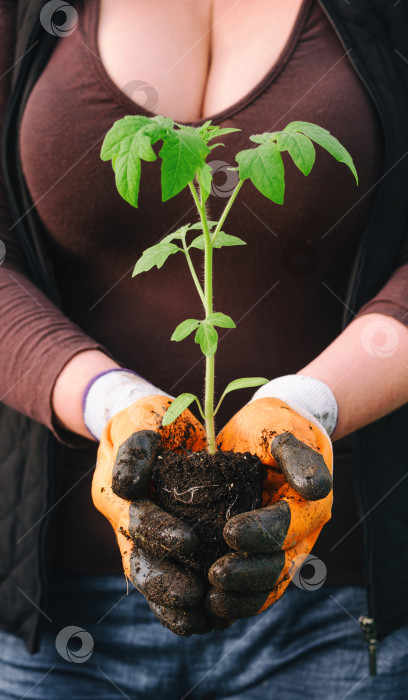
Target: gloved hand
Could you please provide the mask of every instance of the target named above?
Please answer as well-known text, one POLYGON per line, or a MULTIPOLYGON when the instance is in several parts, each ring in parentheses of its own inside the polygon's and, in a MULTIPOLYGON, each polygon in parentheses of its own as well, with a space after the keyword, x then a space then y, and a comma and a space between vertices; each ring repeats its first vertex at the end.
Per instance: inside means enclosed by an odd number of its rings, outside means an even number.
POLYGON ((230 621, 251 616, 263 611, 280 598, 313 546, 323 526, 331 517, 332 495, 332 446, 329 436, 334 430, 337 419, 337 403, 329 387, 319 380, 299 375, 288 375, 269 382, 258 390, 251 401, 233 417, 218 435, 217 442, 220 449, 256 454, 268 468, 268 476, 264 483, 263 508, 234 516, 226 524, 223 532, 225 540, 235 552, 223 556, 214 563, 209 572, 209 579, 213 587, 207 594, 205 604, 208 612, 230 621))
POLYGON ((147 495, 153 465, 160 447, 175 450, 199 450, 205 448, 205 433, 203 427, 187 409, 171 426, 163 427, 160 422, 172 400, 130 371, 112 370, 97 377, 87 388, 84 399, 84 419, 89 431, 100 441, 92 486, 92 496, 95 506, 110 522, 115 532, 121 553, 125 575, 146 598, 151 609, 162 623, 176 634, 184 636, 205 631, 206 626, 203 609, 197 606, 204 596, 203 582, 195 575, 178 564, 176 559, 191 554, 198 544, 196 533, 178 519, 160 509, 147 495))

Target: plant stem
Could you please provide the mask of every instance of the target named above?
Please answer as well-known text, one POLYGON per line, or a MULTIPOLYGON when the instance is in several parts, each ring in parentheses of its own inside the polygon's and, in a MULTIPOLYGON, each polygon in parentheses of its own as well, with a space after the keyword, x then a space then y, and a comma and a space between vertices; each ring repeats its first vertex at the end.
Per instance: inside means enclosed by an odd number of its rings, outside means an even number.
POLYGON ((230 210, 240 190, 244 183, 244 180, 239 180, 239 181, 229 199, 225 207, 220 219, 218 223, 211 239, 212 246, 216 238, 221 229, 230 210))
MULTIPOLYGON (((206 318, 213 313, 213 250, 211 238, 209 231, 207 218, 202 198, 200 202, 194 186, 191 182, 189 186, 198 211, 201 219, 205 244, 204 255, 204 299, 203 303, 205 311, 206 318)), ((215 366, 215 358, 206 356, 205 390, 204 407, 204 411, 207 442, 207 450, 210 454, 214 454, 216 450, 214 419, 214 388, 215 366)))
POLYGON ((194 282, 201 300, 205 309, 205 297, 200 283, 197 276, 189 252, 184 238, 182 242, 183 246, 183 249, 185 253, 187 262, 194 282))

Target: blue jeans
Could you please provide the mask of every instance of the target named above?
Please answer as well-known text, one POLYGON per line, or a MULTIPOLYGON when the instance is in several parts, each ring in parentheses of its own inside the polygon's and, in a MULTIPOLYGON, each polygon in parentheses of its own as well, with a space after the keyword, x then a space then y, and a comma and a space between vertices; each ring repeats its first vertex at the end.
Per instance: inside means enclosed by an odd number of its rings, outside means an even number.
POLYGON ((0 700, 23 698, 30 700, 82 700, 93 698, 110 700, 151 698, 163 700, 301 700, 382 700, 406 700, 408 696, 408 626, 402 627, 378 644, 378 676, 369 677, 367 647, 357 622, 359 615, 367 610, 365 592, 360 586, 324 587, 314 591, 301 590, 292 585, 280 601, 259 616, 239 621, 225 631, 185 639, 176 637, 157 622, 142 596, 132 586, 126 596, 126 582, 121 576, 60 577, 53 581, 48 621, 39 654, 29 655, 21 639, 0 631, 0 700))

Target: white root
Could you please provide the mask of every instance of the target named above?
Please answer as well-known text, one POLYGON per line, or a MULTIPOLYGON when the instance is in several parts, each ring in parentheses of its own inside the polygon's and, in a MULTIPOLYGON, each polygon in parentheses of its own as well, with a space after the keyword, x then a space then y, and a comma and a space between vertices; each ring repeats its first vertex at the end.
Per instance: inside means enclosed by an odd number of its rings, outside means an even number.
POLYGON ((175 499, 183 503, 188 504, 192 504, 194 496, 196 491, 203 488, 212 488, 220 486, 216 484, 214 485, 206 485, 190 487, 190 488, 182 492, 177 492, 175 488, 171 489, 164 488, 165 491, 169 493, 173 493, 175 499), (185 500, 179 497, 187 493, 191 494, 190 500, 185 500))

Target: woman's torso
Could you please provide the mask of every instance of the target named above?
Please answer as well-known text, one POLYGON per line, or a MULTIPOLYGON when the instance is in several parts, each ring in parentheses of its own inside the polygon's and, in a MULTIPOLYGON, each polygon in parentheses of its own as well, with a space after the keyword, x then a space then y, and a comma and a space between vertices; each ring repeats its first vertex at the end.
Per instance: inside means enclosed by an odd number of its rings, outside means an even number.
MULTIPOLYGON (((288 0, 283 4, 278 0, 202 0, 198 3, 187 0, 179 0, 169 3, 164 0, 154 0, 149 2, 129 0, 100 0, 99 7, 98 40, 101 59, 112 80, 121 88, 142 77, 157 93, 156 112, 180 121, 190 121, 216 114, 245 96, 265 75, 269 67, 275 64, 288 39, 304 0, 288 0)), ((132 98, 143 105, 140 93, 135 93, 132 98)))
MULTIPOLYGON (((346 288, 354 254, 370 213, 375 192, 363 197, 380 175, 382 139, 374 110, 340 43, 318 4, 305 0, 297 15, 293 4, 292 28, 277 57, 266 52, 262 75, 260 62, 252 74, 257 84, 239 83, 242 67, 205 94, 202 82, 183 112, 214 118, 214 123, 243 130, 225 138, 226 148, 217 148, 211 156, 217 188, 208 203, 211 218, 219 217, 234 181, 227 167, 234 164, 234 153, 250 146, 249 134, 278 129, 295 120, 312 121, 328 129, 352 152, 360 178, 358 191, 348 170, 318 148, 315 168, 306 179, 285 157, 286 181, 285 204, 282 208, 266 200, 247 183, 228 219, 226 230, 247 240, 248 246, 218 250, 215 259, 215 309, 233 316, 238 329, 220 334, 216 387, 219 395, 228 382, 240 376, 275 376, 296 372, 322 351, 339 334, 346 288), (217 90, 230 83, 230 76, 235 75, 234 91, 216 101, 217 90)), ((188 192, 162 204, 158 163, 143 163, 139 209, 135 210, 118 197, 110 164, 100 162, 99 153, 104 135, 114 121, 128 114, 159 112, 161 94, 152 83, 154 77, 144 52, 132 55, 130 72, 113 75, 113 68, 104 65, 103 32, 98 32, 99 0, 81 3, 78 30, 60 42, 31 95, 22 124, 20 140, 23 166, 30 192, 46 228, 47 244, 56 270, 66 313, 111 351, 115 358, 173 395, 187 390, 202 395, 203 364, 198 347, 187 339, 181 344, 169 343, 173 329, 182 320, 202 312, 182 256, 173 256, 163 268, 131 279, 131 270, 143 250, 182 224, 196 219, 188 192), (135 103, 146 95, 152 101, 144 108, 135 103)), ((119 556, 109 524, 92 506, 89 475, 64 498, 59 509, 62 544, 58 567, 88 572, 120 570, 119 556)), ((338 471, 333 521, 325 527, 319 541, 331 545, 358 520, 355 499, 349 497, 354 465, 346 441, 335 446, 338 471)), ((361 544, 356 527, 351 548, 348 540, 337 548, 332 570, 342 571, 352 584, 361 573, 361 544)), ((152 16, 143 13, 140 5, 140 29, 152 46, 151 52, 170 80, 175 52, 165 61, 165 36, 157 36, 153 3, 152 16)), ((72 487, 95 460, 95 450, 68 452, 63 491, 72 487)), ((251 391, 228 395, 219 416, 219 427, 248 400, 251 391)), ((162 97, 162 111, 168 115, 181 101, 184 85, 181 78, 162 97)), ((240 14, 239 28, 253 37, 257 24, 271 25, 266 6, 258 21, 240 14)), ((197 41, 196 34, 180 48, 182 54, 197 41)), ((208 53, 199 61, 208 66, 208 53)), ((199 251, 193 261, 200 267, 199 251)), ((235 17, 232 2, 229 17, 235 17)))

